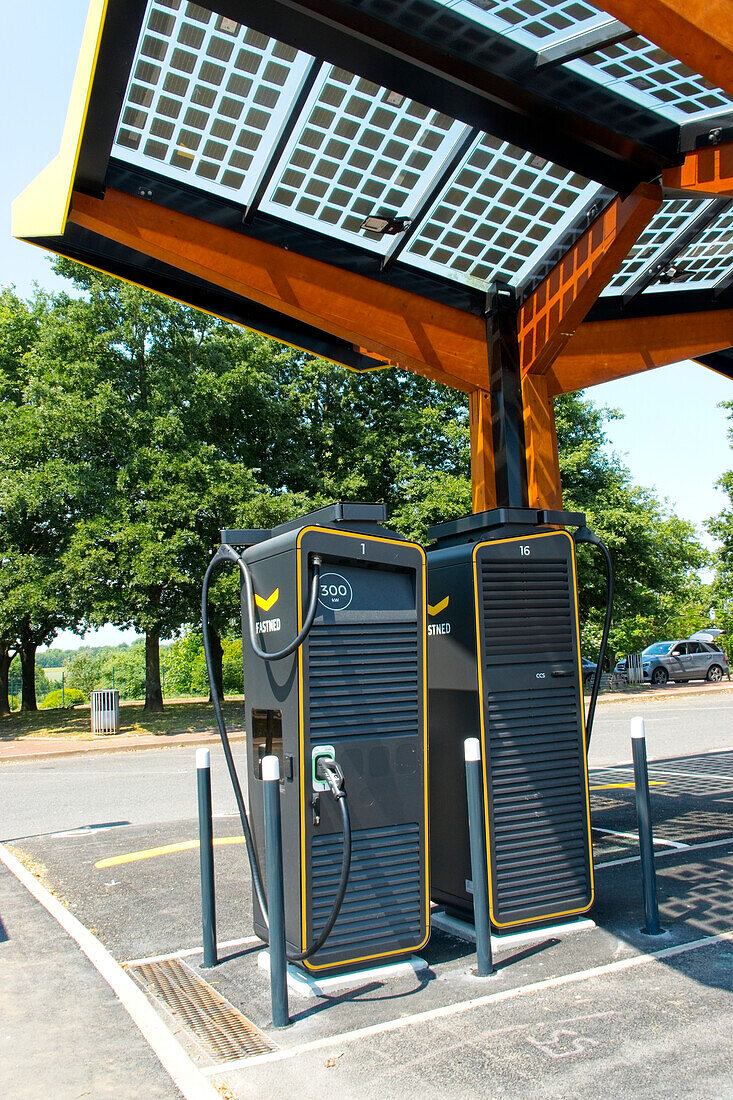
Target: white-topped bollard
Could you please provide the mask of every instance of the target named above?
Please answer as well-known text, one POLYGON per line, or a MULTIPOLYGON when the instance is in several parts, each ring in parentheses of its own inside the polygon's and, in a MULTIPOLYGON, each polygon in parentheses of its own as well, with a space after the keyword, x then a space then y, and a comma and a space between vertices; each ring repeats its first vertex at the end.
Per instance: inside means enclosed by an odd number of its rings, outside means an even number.
POLYGON ((476 938, 477 970, 478 976, 488 976, 493 972, 488 893, 488 875, 484 823, 481 765, 481 746, 478 738, 466 738, 464 742, 464 754, 466 774, 469 832, 473 894, 474 923, 476 938))

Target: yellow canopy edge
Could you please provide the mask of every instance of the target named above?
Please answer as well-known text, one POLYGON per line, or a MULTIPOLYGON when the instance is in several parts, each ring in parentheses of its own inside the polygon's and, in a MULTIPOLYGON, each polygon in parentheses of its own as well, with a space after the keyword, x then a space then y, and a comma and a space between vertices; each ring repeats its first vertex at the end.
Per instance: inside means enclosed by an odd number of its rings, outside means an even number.
POLYGON ((91 0, 76 71, 59 154, 51 162, 15 200, 12 205, 12 235, 17 238, 31 238, 61 236, 64 231, 68 214, 76 170, 107 9, 108 0, 91 0))

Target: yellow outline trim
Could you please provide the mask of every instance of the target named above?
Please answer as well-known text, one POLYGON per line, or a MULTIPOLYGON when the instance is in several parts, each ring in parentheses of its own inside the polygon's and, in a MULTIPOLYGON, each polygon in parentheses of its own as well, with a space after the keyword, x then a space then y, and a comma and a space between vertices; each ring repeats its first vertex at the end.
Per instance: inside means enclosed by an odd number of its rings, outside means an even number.
POLYGON ((108 0, 92 0, 87 17, 59 153, 12 203, 12 235, 17 238, 61 236, 65 230, 83 135, 107 12, 108 0))
POLYGON ((268 598, 264 598, 256 594, 255 594, 254 599, 255 605, 263 611, 269 611, 279 599, 280 590, 278 586, 268 598))
MULTIPOLYGON (((570 541, 573 578, 574 605, 576 610, 576 625, 578 682, 582 685, 579 625, 577 621, 577 608, 578 604, 576 563, 572 536, 566 530, 554 530, 535 534, 488 541, 476 544, 473 553, 474 593, 478 679, 484 798, 484 807, 488 807, 488 789, 486 759, 486 736, 481 651, 481 640, 477 554, 482 547, 513 542, 526 542, 532 539, 563 535, 570 541)), ((498 922, 494 917, 491 868, 491 853, 488 813, 484 812, 486 843, 490 918, 495 927, 504 928, 530 924, 586 912, 592 907, 595 897, 595 888, 591 833, 589 780, 587 762, 587 744, 583 698, 581 685, 580 700, 580 709, 582 729, 582 750, 587 814, 589 862, 591 894, 589 903, 581 908, 507 922, 498 922)))
MULTIPOLYGON (((296 544, 297 599, 298 633, 302 627, 301 540, 305 534, 312 531, 352 538, 365 542, 375 542, 412 548, 420 553, 422 560, 422 632, 420 636, 422 646, 423 666, 424 782, 425 861, 425 899, 426 903, 425 920, 426 934, 423 940, 413 946, 318 966, 305 959, 302 965, 312 971, 341 968, 354 964, 404 954, 422 949, 430 938, 430 894, 428 729, 427 643, 427 560, 425 550, 417 544, 408 541, 345 531, 339 531, 314 525, 305 527, 299 532, 296 544)), ((299 730, 301 817, 301 950, 305 950, 307 925, 306 896, 305 810, 306 802, 303 778, 307 774, 310 779, 310 769, 303 769, 304 751, 304 741, 303 650, 301 645, 298 650, 298 690, 299 730)))

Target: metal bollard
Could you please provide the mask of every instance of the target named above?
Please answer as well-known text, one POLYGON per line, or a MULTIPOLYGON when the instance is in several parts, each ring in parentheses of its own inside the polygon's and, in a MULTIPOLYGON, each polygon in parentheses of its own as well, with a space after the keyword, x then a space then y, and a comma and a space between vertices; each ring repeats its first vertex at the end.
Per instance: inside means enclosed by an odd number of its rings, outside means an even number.
POLYGON ((651 936, 660 935, 664 932, 659 923, 650 800, 644 721, 640 716, 631 719, 631 733, 635 786, 645 917, 645 927, 641 930, 646 934, 651 936))
POLYGON ((469 738, 464 741, 464 752, 467 789, 473 901, 477 959, 477 972, 479 976, 487 976, 493 973, 489 911, 487 864, 484 825, 482 790, 481 748, 478 738, 469 738))
POLYGON ((217 951, 214 872, 210 753, 209 748, 199 748, 196 753, 199 832, 200 869, 202 913, 203 951, 203 967, 211 967, 217 964, 217 951))
POLYGON ((275 755, 263 757, 261 766, 264 794, 266 869, 268 904, 271 999, 273 1025, 278 1028, 287 1026, 290 1022, 288 1005, 287 970, 284 899, 279 760, 275 755))

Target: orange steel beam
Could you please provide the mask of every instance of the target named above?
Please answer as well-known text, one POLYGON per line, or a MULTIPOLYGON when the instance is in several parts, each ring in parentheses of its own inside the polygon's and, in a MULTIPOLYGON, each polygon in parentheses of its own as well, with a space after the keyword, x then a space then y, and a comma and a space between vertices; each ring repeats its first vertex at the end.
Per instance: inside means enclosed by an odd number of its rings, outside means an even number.
POLYGON ((688 153, 682 166, 666 169, 662 175, 662 187, 674 190, 684 190, 713 195, 733 195, 733 142, 716 146, 710 146, 688 153))
POLYGON ((641 233, 662 203, 661 189, 656 185, 642 184, 625 200, 618 198, 598 217, 519 309, 519 341, 522 372, 542 375, 550 369, 554 360, 574 333, 641 233))
POLYGON ((733 0, 643 0, 603 0, 603 10, 626 24, 720 88, 733 94, 733 0))
POLYGON ((485 319, 403 291, 157 205, 146 200, 109 189, 102 200, 74 192, 68 221, 113 241, 292 317, 324 330, 394 364, 467 392, 488 385, 485 319))
POLYGON ((469 409, 472 497, 472 511, 478 513, 497 507, 491 402, 490 394, 484 390, 475 390, 469 394, 469 409))
POLYGON ((733 309, 665 317, 637 318, 620 321, 587 322, 581 326, 546 376, 550 395, 575 391, 608 381, 718 351, 733 346, 733 309))
POLYGON ((562 509, 562 494, 558 448, 553 401, 549 393, 547 377, 525 375, 522 381, 522 387, 528 487, 528 500, 530 508, 562 509))

